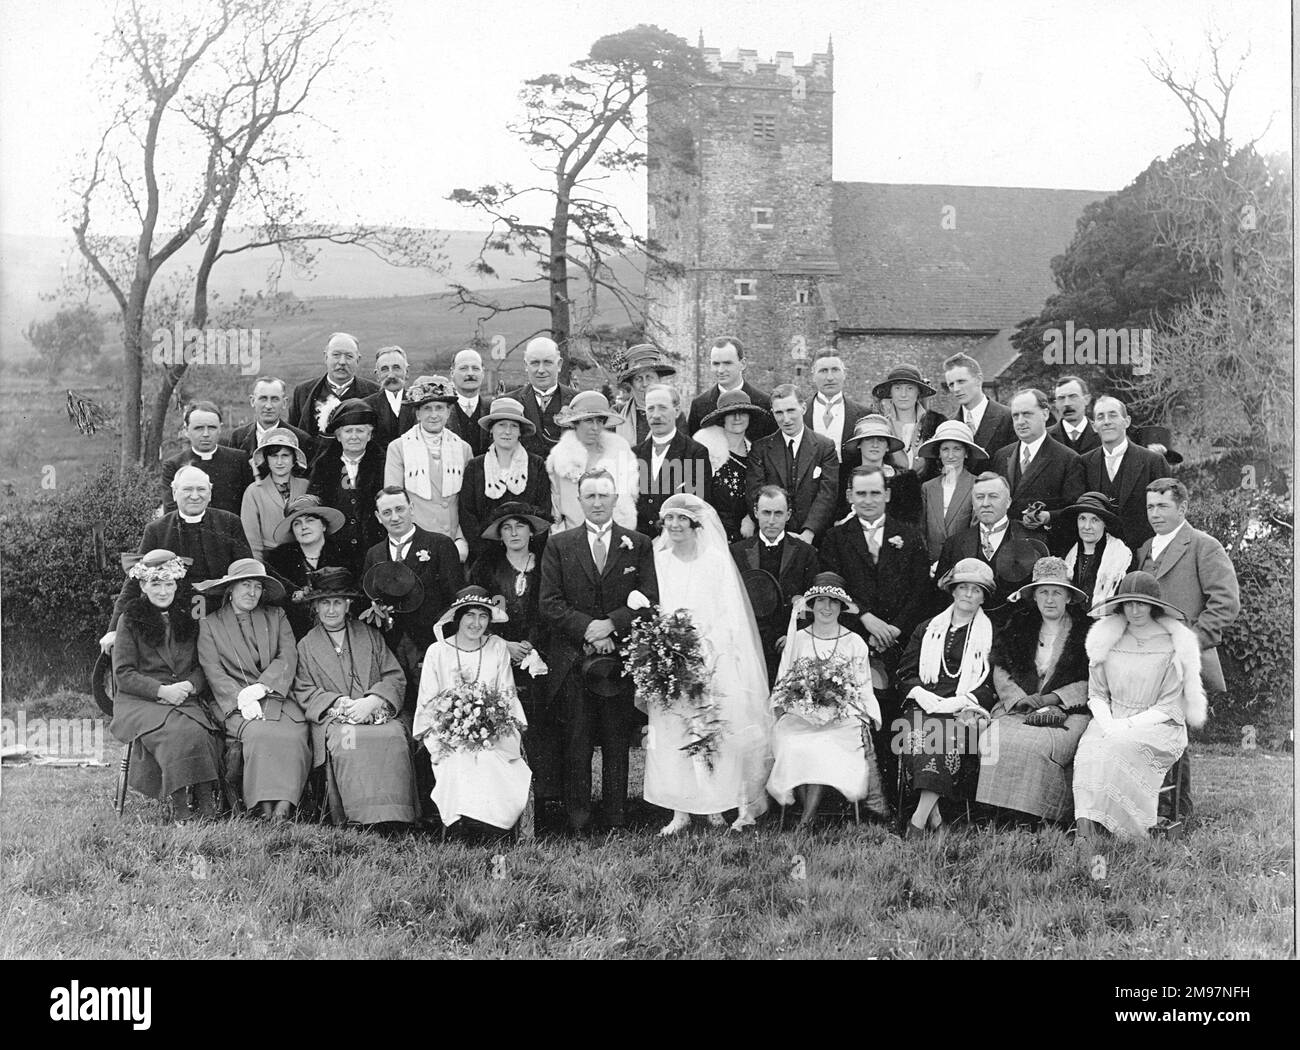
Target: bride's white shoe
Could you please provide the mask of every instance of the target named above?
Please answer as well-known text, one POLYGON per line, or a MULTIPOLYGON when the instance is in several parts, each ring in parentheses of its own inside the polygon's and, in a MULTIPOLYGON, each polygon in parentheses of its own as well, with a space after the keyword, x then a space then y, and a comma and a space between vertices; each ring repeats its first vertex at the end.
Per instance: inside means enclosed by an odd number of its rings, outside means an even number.
POLYGON ((659 833, 660 837, 667 837, 675 835, 688 828, 691 822, 689 814, 683 813, 676 813, 671 821, 661 829, 659 833))
POLYGON ((755 818, 742 812, 730 826, 730 831, 741 831, 749 827, 755 826, 757 822, 755 818))

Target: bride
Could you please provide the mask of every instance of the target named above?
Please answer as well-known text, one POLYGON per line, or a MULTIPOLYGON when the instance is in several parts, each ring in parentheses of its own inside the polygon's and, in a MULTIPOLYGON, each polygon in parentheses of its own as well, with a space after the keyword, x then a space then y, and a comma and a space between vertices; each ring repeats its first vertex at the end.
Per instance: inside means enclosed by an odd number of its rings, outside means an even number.
POLYGON ((645 801, 674 811, 673 819, 660 833, 671 836, 689 827, 691 814, 705 814, 713 826, 723 825, 723 811, 738 809, 734 831, 751 825, 767 807, 765 785, 771 766, 771 715, 766 702, 768 686, 759 636, 749 600, 726 542, 724 530, 714 509, 695 495, 682 493, 670 496, 660 507, 663 532, 654 544, 661 611, 687 610, 694 622, 714 671, 712 683, 724 727, 713 770, 680 749, 688 742, 681 717, 676 712, 650 708, 644 788, 645 801))

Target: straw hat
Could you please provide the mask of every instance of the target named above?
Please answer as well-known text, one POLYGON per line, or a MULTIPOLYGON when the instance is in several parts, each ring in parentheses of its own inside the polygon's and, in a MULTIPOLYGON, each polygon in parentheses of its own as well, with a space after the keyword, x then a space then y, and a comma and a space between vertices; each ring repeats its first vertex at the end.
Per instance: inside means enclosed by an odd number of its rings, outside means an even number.
POLYGON ((938 459, 940 446, 946 441, 957 442, 965 446, 968 452, 967 461, 971 462, 989 459, 988 453, 974 441, 973 433, 967 424, 959 420, 946 420, 938 425, 933 436, 918 447, 917 455, 929 459, 938 459))
POLYGON ((256 580, 261 582, 263 586, 262 600, 275 602, 284 599, 285 589, 279 581, 269 575, 264 565, 255 558, 242 558, 230 563, 226 575, 218 579, 194 583, 194 590, 203 593, 210 591, 217 593, 224 591, 232 584, 244 580, 256 580))
POLYGON ((608 426, 614 426, 622 422, 622 417, 610 409, 609 402, 601 392, 593 390, 576 393, 571 401, 558 412, 554 418, 557 425, 564 427, 574 427, 579 422, 586 419, 599 418, 608 426))
POLYGON ((859 418, 854 425, 853 435, 843 440, 845 446, 853 445, 870 438, 883 438, 888 442, 887 451, 891 453, 899 451, 904 447, 904 442, 894 434, 889 422, 885 417, 878 414, 871 414, 859 418))
POLYGON ((1035 588, 1041 586, 1058 586, 1067 591, 1067 600, 1072 603, 1088 600, 1088 595, 1071 582, 1069 569, 1063 559, 1049 556, 1040 559, 1035 563, 1031 582, 1024 585, 1008 596, 1008 602, 1017 602, 1030 596, 1035 588))
POLYGON ((938 581, 939 588, 950 593, 957 584, 970 583, 982 587, 989 596, 993 595, 996 590, 993 569, 988 563, 976 558, 963 558, 950 568, 938 581))
POLYGON ((1090 611, 1090 615, 1101 616, 1122 613, 1122 604, 1126 602, 1142 602, 1180 619, 1184 618, 1182 611, 1163 600, 1159 581, 1149 573, 1141 571, 1132 571, 1124 577, 1114 595, 1097 603, 1090 611))
POLYGON ((510 421, 517 423, 524 435, 533 435, 536 431, 536 426, 525 416, 523 406, 518 400, 508 397, 500 397, 492 400, 489 413, 480 418, 478 425, 485 431, 490 431, 495 422, 510 421))
POLYGON ((307 458, 299 444, 296 435, 286 428, 277 427, 267 431, 251 455, 250 460, 255 468, 265 462, 266 450, 273 447, 281 447, 289 449, 294 453, 295 462, 300 469, 307 470, 307 458))

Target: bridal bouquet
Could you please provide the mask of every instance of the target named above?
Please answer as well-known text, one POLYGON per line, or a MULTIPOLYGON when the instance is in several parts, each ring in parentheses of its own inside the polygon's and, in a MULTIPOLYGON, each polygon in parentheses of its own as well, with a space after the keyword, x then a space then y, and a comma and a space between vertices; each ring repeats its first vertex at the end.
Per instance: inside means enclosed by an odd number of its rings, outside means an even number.
POLYGON ((859 705, 858 676, 860 672, 857 662, 844 657, 834 656, 825 659, 803 658, 797 659, 775 685, 770 700, 771 705, 794 713, 817 728, 847 718, 866 719, 859 705))
POLYGON ((697 628, 686 610, 678 610, 667 614, 660 611, 638 617, 634 622, 627 640, 620 651, 633 680, 638 701, 678 715, 684 722, 689 740, 682 750, 702 760, 709 771, 713 770, 724 725, 710 687, 712 676, 697 628))
POLYGON ((478 682, 461 684, 440 691, 427 702, 432 710, 432 725, 428 734, 437 744, 432 760, 437 761, 454 752, 474 752, 493 748, 501 737, 512 732, 522 732, 523 724, 513 716, 510 698, 497 689, 478 682))

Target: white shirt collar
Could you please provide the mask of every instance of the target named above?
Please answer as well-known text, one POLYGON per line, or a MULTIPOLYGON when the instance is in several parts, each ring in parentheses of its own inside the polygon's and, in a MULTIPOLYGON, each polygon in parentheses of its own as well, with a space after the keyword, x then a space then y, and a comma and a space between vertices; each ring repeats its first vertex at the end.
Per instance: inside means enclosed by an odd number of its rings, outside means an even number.
POLYGON ((1151 555, 1152 559, 1157 558, 1170 543, 1176 538, 1179 533, 1188 523, 1185 518, 1184 521, 1174 530, 1167 534, 1163 535, 1155 534, 1152 539, 1151 555))
POLYGON ((768 541, 766 537, 760 531, 758 534, 760 540, 763 545, 769 548, 773 548, 778 546, 783 542, 785 535, 783 532, 775 541, 768 541))
POLYGON ((677 430, 675 426, 672 431, 664 438, 660 438, 651 432, 649 436, 652 444, 652 453, 655 445, 666 445, 671 443, 675 438, 677 434, 677 430))
POLYGON ((1023 457, 1025 448, 1028 448, 1031 457, 1036 457, 1043 443, 1046 439, 1046 432, 1031 443, 1020 442, 1021 447, 1018 455, 1023 457))
POLYGON ((534 386, 532 387, 535 397, 541 398, 544 397, 552 397, 558 389, 558 383, 546 390, 540 390, 534 386))
POLYGON ((1009 518, 1005 515, 991 526, 986 526, 982 523, 978 523, 982 534, 987 533, 999 532, 1004 530, 1008 527, 1009 518))
POLYGON ((390 391, 385 389, 384 393, 393 410, 395 415, 400 414, 401 407, 404 396, 404 392, 401 388, 396 391, 390 391))
POLYGON ((858 521, 864 530, 874 530, 882 527, 886 516, 883 514, 873 522, 867 522, 859 516, 858 521))
POLYGON ((605 535, 611 531, 613 523, 612 518, 602 526, 597 526, 589 520, 585 520, 585 526, 589 536, 605 535))
POLYGON ((728 388, 719 383, 718 386, 719 396, 723 393, 732 392, 742 389, 744 384, 743 376, 742 379, 735 386, 728 388))
POLYGON ((480 399, 480 395, 466 396, 457 394, 457 399, 460 406, 467 414, 471 414, 477 409, 480 399))
POLYGON ((1070 437, 1068 438, 1076 442, 1089 425, 1087 418, 1086 417, 1076 426, 1071 424, 1068 420, 1062 419, 1062 425, 1063 431, 1070 437))
POLYGON ((409 528, 407 532, 400 537, 395 539, 390 536, 388 542, 391 547, 399 549, 405 546, 411 542, 417 528, 412 524, 409 528))
POLYGON ((1103 453, 1108 458, 1121 457, 1126 451, 1129 443, 1125 437, 1120 443, 1113 452, 1106 449, 1103 444, 1103 453))
POLYGON ((842 406, 844 402, 844 397, 842 393, 835 395, 832 399, 828 400, 819 393, 816 395, 815 399, 818 404, 831 407, 842 406))

